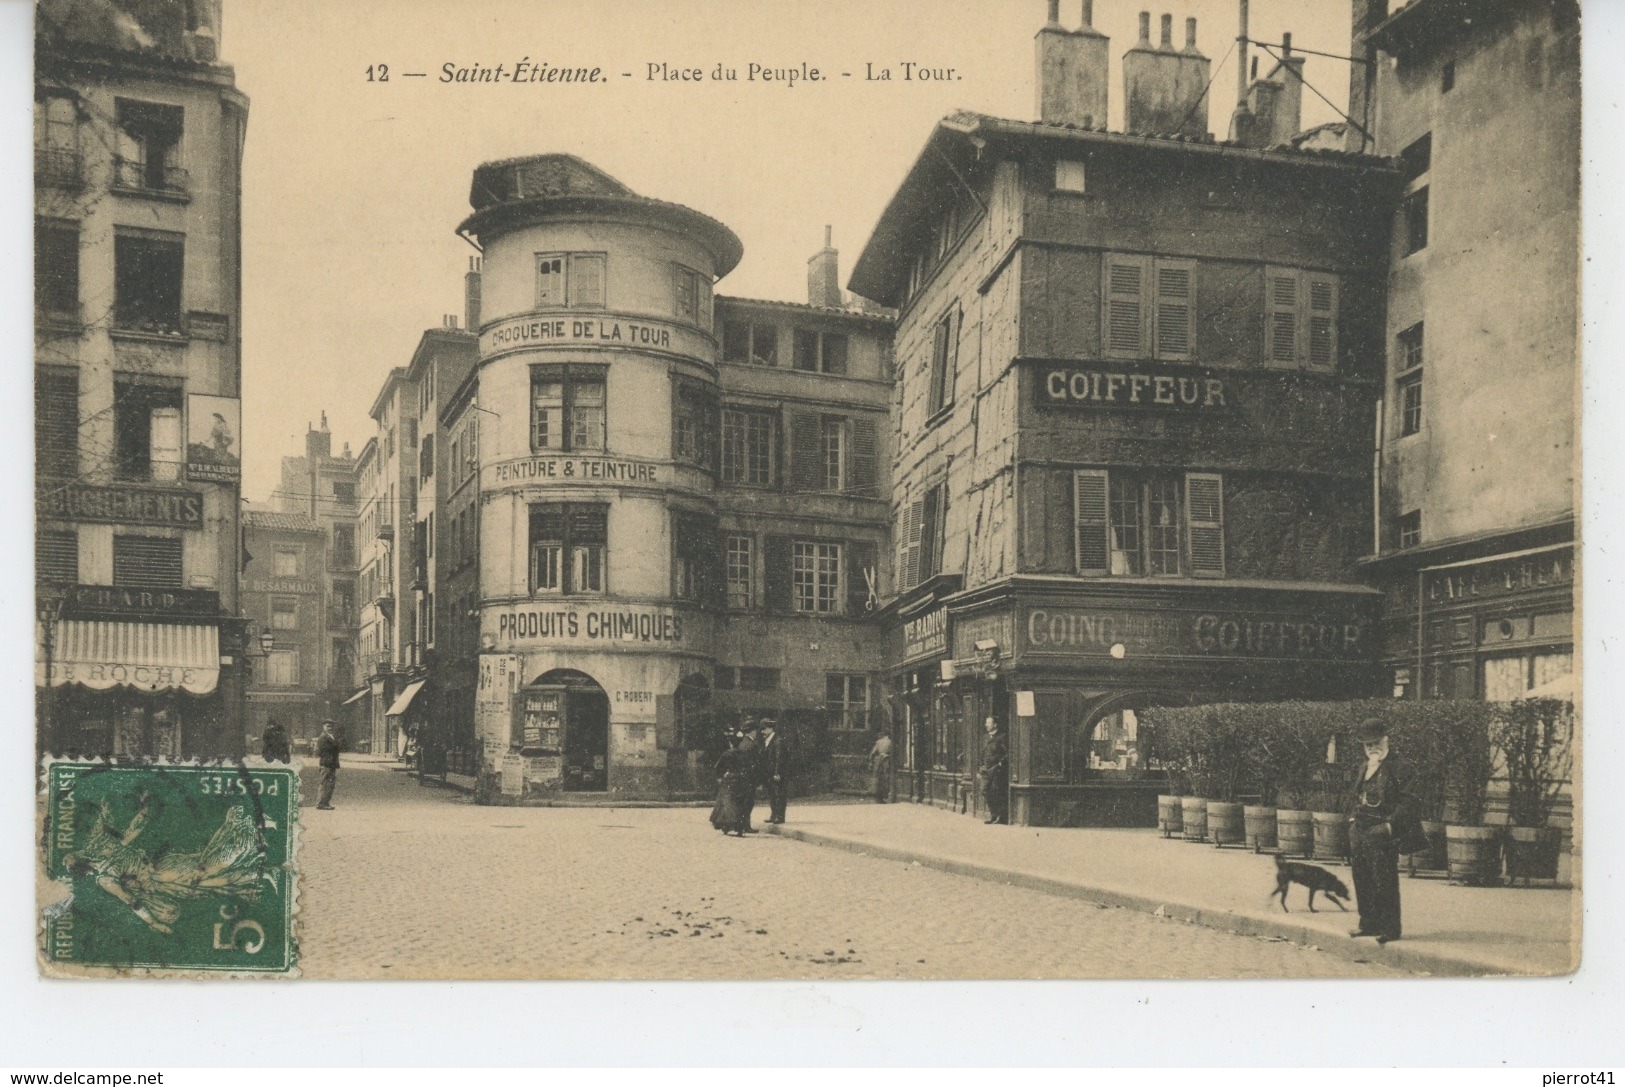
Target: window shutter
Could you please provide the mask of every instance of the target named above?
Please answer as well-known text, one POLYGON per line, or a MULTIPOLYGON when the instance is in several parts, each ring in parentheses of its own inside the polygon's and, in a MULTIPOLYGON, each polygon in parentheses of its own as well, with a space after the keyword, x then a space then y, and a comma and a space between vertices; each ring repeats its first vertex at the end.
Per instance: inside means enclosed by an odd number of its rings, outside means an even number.
POLYGON ((918 510, 918 505, 903 504, 899 510, 899 518, 896 535, 896 553, 893 576, 895 592, 901 592, 909 588, 908 571, 911 534, 917 533, 914 523, 918 510))
POLYGON ((1311 368, 1326 371, 1336 369, 1336 331, 1338 312, 1338 280, 1334 277, 1311 275, 1308 279, 1308 363, 1311 368))
POLYGON ((55 532, 45 531, 36 533, 36 581, 52 584, 75 584, 78 580, 78 549, 76 532, 55 532))
POLYGON ((1222 476, 1214 474, 1187 473, 1186 478, 1186 502, 1191 574, 1200 577, 1224 577, 1223 495, 1222 476))
POLYGON ((1270 269, 1266 273, 1266 363, 1273 366, 1294 366, 1298 358, 1298 274, 1292 270, 1270 269))
POLYGON ((792 606, 792 563, 790 538, 778 535, 767 535, 764 541, 764 603, 769 610, 790 611, 792 606))
POLYGON ((1160 359, 1189 359, 1193 353, 1194 329, 1194 291, 1195 263, 1190 261, 1157 261, 1156 266, 1156 333, 1155 356, 1160 359))
POLYGON ((792 490, 801 493, 819 492, 825 489, 822 452, 822 420, 818 414, 798 412, 791 414, 791 468, 792 490))
POLYGON ((878 600, 877 548, 874 543, 853 541, 847 543, 845 550, 847 561, 846 582, 847 594, 846 613, 851 616, 862 616, 869 613, 878 600))
POLYGON ((1108 472, 1097 469, 1087 469, 1074 472, 1075 532, 1075 547, 1076 567, 1078 574, 1105 574, 1108 570, 1108 472))
POLYGON ((939 484, 930 489, 924 497, 919 523, 920 544, 917 565, 917 579, 922 580, 930 578, 941 572, 941 549, 943 532, 945 484, 939 484))
POLYGON ((945 370, 944 375, 942 404, 945 406, 954 402, 959 350, 959 343, 962 333, 962 313, 957 307, 948 316, 946 321, 948 338, 945 370))
POLYGON ((536 304, 538 308, 560 307, 565 305, 564 288, 564 256, 556 254, 551 255, 537 255, 537 285, 536 304))
POLYGON ((950 320, 945 317, 935 326, 928 378, 928 415, 934 415, 945 403, 949 348, 950 320))
POLYGON ((151 478, 155 480, 178 480, 181 476, 182 457, 181 442, 181 414, 179 408, 153 408, 150 417, 150 450, 151 478))
POLYGON ((695 273, 698 297, 697 308, 697 317, 699 325, 708 331, 712 328, 713 310, 713 286, 711 280, 703 274, 695 273))
POLYGON ((143 588, 159 588, 182 587, 182 541, 178 539, 131 536, 115 536, 113 542, 113 581, 115 585, 143 588))
POLYGON ((1112 357, 1140 357, 1146 354, 1145 347, 1147 316, 1144 296, 1149 262, 1141 257, 1106 255, 1105 262, 1106 317, 1104 322, 1107 356, 1112 357))
POLYGON ((72 477, 78 475, 78 378, 76 374, 37 372, 35 382, 35 441, 38 473, 45 476, 72 477))
POLYGON ((605 290, 606 257, 601 254, 574 254, 570 259, 570 278, 571 306, 603 307, 606 303, 605 290))
POLYGON ((872 419, 858 417, 851 420, 851 466, 849 476, 851 492, 858 495, 873 496, 877 495, 877 426, 872 419))
POLYGON ((902 587, 910 588, 918 584, 921 579, 921 567, 920 563, 922 539, 925 530, 924 503, 923 499, 914 502, 911 506, 906 526, 904 578, 902 587))

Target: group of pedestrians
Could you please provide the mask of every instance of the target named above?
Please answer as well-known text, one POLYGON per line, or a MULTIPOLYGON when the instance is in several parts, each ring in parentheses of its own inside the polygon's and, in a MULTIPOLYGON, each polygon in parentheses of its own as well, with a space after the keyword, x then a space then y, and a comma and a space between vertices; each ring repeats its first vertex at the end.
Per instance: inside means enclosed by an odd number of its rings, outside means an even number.
POLYGON ((786 743, 773 717, 745 715, 740 728, 730 736, 730 746, 717 761, 718 793, 710 818, 713 827, 725 834, 740 836, 758 832, 751 824, 758 788, 766 789, 770 806, 769 824, 785 823, 790 769, 786 743))

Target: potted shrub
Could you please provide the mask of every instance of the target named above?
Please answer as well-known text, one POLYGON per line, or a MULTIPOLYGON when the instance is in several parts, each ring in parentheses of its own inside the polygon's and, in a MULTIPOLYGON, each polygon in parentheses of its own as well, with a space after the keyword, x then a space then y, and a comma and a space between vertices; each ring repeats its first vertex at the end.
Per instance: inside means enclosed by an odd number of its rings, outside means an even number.
POLYGON ((1562 788, 1572 771, 1572 704, 1559 699, 1535 698, 1518 700, 1498 707, 1490 724, 1490 740, 1507 776, 1509 821, 1506 833, 1506 874, 1509 880, 1556 879, 1563 831, 1548 825, 1562 788))
POLYGON ((1158 827, 1164 839, 1183 834, 1182 799, 1189 789, 1189 778, 1174 751, 1181 741, 1178 735, 1182 720, 1175 711, 1155 709, 1142 714, 1140 727, 1143 735, 1149 734, 1151 756, 1167 775, 1169 793, 1157 795, 1158 827))
POLYGON ((1391 740, 1410 769, 1409 786, 1418 803, 1420 824, 1427 842, 1426 847, 1408 855, 1408 867, 1413 876, 1418 871, 1444 871, 1447 864, 1445 825, 1446 785, 1449 769, 1450 752, 1444 718, 1449 715, 1451 703, 1406 701, 1390 703, 1386 716, 1390 723, 1391 740))
POLYGON ((1279 716, 1264 738, 1264 762, 1259 775, 1270 782, 1276 804, 1277 837, 1278 847, 1285 856, 1310 857, 1313 853, 1313 822, 1312 813, 1323 757, 1322 741, 1317 742, 1316 733, 1320 711, 1311 703, 1284 703, 1275 707, 1279 716))
POLYGON ((1493 763, 1489 734, 1490 704, 1462 701, 1426 703, 1427 710, 1440 716, 1441 744, 1447 757, 1445 813, 1448 875, 1452 881, 1478 886, 1498 884, 1501 864, 1499 828, 1483 826, 1487 791, 1493 763))
POLYGON ((1302 776, 1297 769, 1304 761, 1300 730, 1295 727, 1291 703, 1258 708, 1262 711, 1253 734, 1253 765, 1254 781, 1259 791, 1259 804, 1244 806, 1244 841, 1257 852, 1276 848, 1280 840, 1278 833, 1279 806, 1285 796, 1287 803, 1295 802, 1295 789, 1301 782, 1302 776))
POLYGON ((1147 720, 1155 730, 1156 745, 1170 778, 1172 795, 1159 796, 1159 821, 1165 836, 1172 836, 1176 828, 1186 841, 1205 841, 1207 835, 1206 794, 1209 778, 1204 752, 1206 719, 1211 706, 1163 708, 1147 712, 1147 720), (1174 824, 1172 808, 1176 803, 1179 809, 1178 824, 1174 824))
POLYGON ((1256 712, 1254 707, 1240 704, 1220 704, 1206 707, 1200 718, 1202 725, 1199 733, 1200 759, 1207 776, 1206 795, 1208 799, 1206 810, 1208 836, 1216 846, 1244 843, 1243 806, 1236 798, 1253 762, 1252 753, 1251 719, 1256 712))

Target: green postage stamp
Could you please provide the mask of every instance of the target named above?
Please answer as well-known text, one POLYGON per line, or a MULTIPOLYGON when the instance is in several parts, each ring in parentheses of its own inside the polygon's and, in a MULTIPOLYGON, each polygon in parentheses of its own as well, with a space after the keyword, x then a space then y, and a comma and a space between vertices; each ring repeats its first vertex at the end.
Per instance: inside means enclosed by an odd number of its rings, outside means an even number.
POLYGON ((70 892, 44 908, 42 920, 42 970, 51 975, 292 975, 296 973, 298 770, 285 764, 205 764, 52 760, 44 769, 43 847, 45 876, 70 892))

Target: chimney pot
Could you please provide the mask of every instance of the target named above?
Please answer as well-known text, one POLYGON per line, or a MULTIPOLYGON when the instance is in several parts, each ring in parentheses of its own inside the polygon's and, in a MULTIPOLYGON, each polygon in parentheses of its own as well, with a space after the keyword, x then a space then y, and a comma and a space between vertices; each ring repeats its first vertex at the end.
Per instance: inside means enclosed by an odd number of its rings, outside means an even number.
POLYGON ((827 249, 833 247, 832 242, 832 225, 826 223, 825 232, 824 247, 827 249))
POLYGON ((1282 36, 1282 50, 1284 55, 1290 55, 1292 51, 1292 36, 1290 32, 1284 32, 1282 36))
POLYGON ((1251 65, 1250 78, 1254 80, 1258 79, 1258 59, 1255 55, 1251 60, 1251 65))
POLYGON ((1194 16, 1186 18, 1186 50, 1192 52, 1197 51, 1197 20, 1194 16))
POLYGON ((1093 0, 1082 0, 1082 29, 1092 29, 1093 0))
POLYGON ((1048 14, 1047 25, 1054 27, 1059 26, 1059 6, 1060 0, 1049 0, 1048 5, 1048 14))
POLYGON ((1160 44, 1163 49, 1168 50, 1172 48, 1171 43, 1171 37, 1172 17, 1170 13, 1165 13, 1161 16, 1160 25, 1160 44))
POLYGON ((1139 13, 1139 42, 1150 45, 1150 11, 1143 11, 1139 13))

